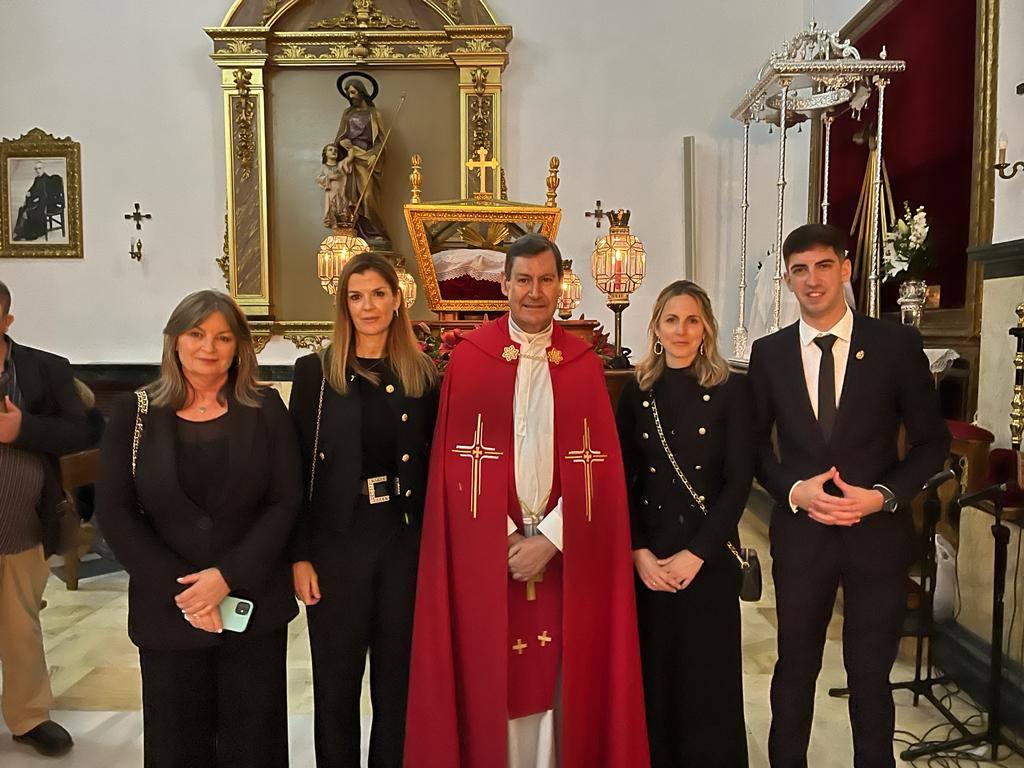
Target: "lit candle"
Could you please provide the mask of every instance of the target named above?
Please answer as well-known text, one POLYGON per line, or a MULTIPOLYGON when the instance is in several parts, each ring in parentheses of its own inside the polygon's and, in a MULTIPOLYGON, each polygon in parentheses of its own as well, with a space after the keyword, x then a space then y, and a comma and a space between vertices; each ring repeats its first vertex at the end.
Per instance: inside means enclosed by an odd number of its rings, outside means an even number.
POLYGON ((998 163, 1002 165, 1006 163, 1006 154, 1008 142, 1006 133, 1005 132, 1000 135, 998 145, 998 163))

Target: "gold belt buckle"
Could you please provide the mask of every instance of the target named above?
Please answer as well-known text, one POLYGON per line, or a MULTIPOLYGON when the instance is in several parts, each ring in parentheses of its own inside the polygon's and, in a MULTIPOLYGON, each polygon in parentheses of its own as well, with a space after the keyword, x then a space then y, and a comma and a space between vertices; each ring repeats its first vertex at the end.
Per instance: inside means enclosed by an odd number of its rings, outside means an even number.
POLYGON ((366 479, 369 499, 369 503, 372 505, 387 502, 390 500, 390 495, 377 495, 375 491, 375 486, 379 483, 387 482, 387 476, 378 476, 366 479))

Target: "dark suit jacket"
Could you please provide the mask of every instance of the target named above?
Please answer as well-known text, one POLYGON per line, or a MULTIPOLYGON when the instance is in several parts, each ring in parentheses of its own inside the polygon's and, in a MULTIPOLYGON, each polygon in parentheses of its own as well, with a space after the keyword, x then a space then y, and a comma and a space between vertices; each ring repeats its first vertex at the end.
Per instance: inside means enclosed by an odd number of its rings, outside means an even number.
MULTIPOLYGON (((310 354, 296 360, 289 409, 299 434, 304 482, 303 508, 293 541, 291 555, 293 561, 311 560, 312 542, 319 532, 343 533, 350 527, 362 479, 361 411, 362 407, 357 384, 350 373, 350 391, 343 397, 326 384, 321 419, 314 491, 310 502, 309 491, 318 403, 323 373, 319 354, 310 354)), ((399 380, 389 371, 382 376, 382 385, 391 384, 396 390, 387 397, 393 413, 394 429, 398 436, 394 466, 400 483, 399 511, 408 516, 410 523, 419 526, 422 520, 430 446, 437 412, 438 393, 436 389, 419 398, 406 397, 399 380)))
POLYGON ((45 457, 46 477, 38 508, 41 520, 44 549, 47 555, 54 554, 60 539, 61 521, 57 513, 58 504, 63 500, 57 461, 61 455, 90 448, 92 431, 88 423, 82 403, 74 387, 72 370, 68 359, 10 341, 11 354, 17 375, 17 384, 24 402, 20 433, 12 445, 22 449, 37 452, 45 457))
POLYGON ((301 489, 298 452, 293 427, 278 392, 269 388, 262 391, 262 407, 244 407, 229 398, 229 457, 227 466, 215 468, 225 481, 217 509, 204 510, 191 501, 180 485, 176 452, 176 416, 173 408, 151 408, 145 419, 134 482, 131 473, 131 455, 137 404, 133 393, 116 402, 104 437, 97 488, 97 516, 109 544, 129 574, 129 634, 138 647, 172 650, 214 646, 225 638, 190 627, 173 600, 185 587, 176 583, 178 577, 209 567, 219 568, 234 595, 252 600, 255 606, 247 633, 258 634, 285 626, 297 613, 286 546, 299 509, 301 489))
POLYGON ((896 514, 875 513, 856 526, 840 529, 846 544, 871 561, 905 567, 913 531, 909 504, 930 476, 941 469, 948 454, 950 439, 919 334, 915 328, 855 314, 849 356, 831 441, 826 444, 812 409, 803 373, 798 322, 753 343, 748 372, 755 405, 756 477, 777 503, 771 533, 773 550, 789 541, 805 550, 812 549, 819 537, 835 531, 802 514, 792 514, 787 498, 793 484, 836 466, 845 482, 866 488, 880 483, 893 491, 901 504, 896 514), (898 435, 901 424, 906 428, 907 455, 901 462, 898 457, 898 435), (777 436, 777 452, 772 442, 773 427, 777 436))

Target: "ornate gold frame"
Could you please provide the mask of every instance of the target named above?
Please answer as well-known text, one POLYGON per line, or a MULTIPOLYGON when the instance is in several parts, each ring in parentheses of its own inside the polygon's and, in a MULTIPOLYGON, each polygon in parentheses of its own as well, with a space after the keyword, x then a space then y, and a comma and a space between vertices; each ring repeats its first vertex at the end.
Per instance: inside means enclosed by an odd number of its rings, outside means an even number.
POLYGON ((83 258, 81 176, 80 144, 68 137, 59 139, 35 127, 18 139, 0 139, 0 258, 83 258), (19 158, 63 158, 66 164, 65 193, 65 221, 68 243, 56 244, 34 241, 25 245, 11 243, 10 201, 11 193, 8 176, 8 159, 19 158))
POLYGON ((480 201, 456 201, 440 203, 410 204, 405 205, 405 216, 427 301, 428 307, 435 312, 494 312, 507 310, 507 302, 484 300, 448 300, 441 297, 426 230, 426 223, 438 221, 453 221, 479 223, 514 223, 518 222, 541 223, 539 233, 553 240, 556 236, 561 217, 561 209, 556 207, 484 200, 480 201))
MULTIPOLYGON (((484 9, 478 20, 492 23, 462 24, 466 0, 420 0, 440 19, 439 29, 414 29, 378 27, 299 31, 281 31, 282 21, 292 10, 316 0, 234 0, 219 26, 204 29, 213 42, 212 59, 220 69, 224 101, 225 161, 228 206, 224 254, 217 261, 225 271, 229 289, 252 321, 258 337, 282 334, 302 348, 321 343, 331 323, 275 317, 270 264, 267 149, 267 128, 272 107, 266 97, 265 84, 273 69, 291 68, 354 67, 367 68, 454 68, 459 71, 460 143, 464 160, 479 146, 485 146, 491 158, 501 161, 501 77, 509 59, 505 49, 512 37, 512 27, 500 24, 484 0, 472 0, 484 9), (258 17, 260 26, 240 22, 258 17)), ((474 173, 464 168, 460 173, 460 196, 466 197, 474 173)))

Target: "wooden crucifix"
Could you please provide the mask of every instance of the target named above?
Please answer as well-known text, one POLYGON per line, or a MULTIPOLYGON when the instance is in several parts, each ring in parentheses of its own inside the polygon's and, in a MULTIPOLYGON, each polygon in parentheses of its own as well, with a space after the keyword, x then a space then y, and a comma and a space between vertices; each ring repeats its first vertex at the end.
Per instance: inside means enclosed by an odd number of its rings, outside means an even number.
POLYGON ((485 147, 481 147, 474 153, 478 159, 466 161, 465 166, 470 170, 479 170, 480 176, 480 187, 479 191, 474 193, 474 198, 479 199, 492 199, 494 195, 493 191, 488 191, 487 184, 487 169, 491 170, 492 174, 496 173, 499 166, 498 160, 493 159, 487 161, 488 151, 485 147))
POLYGON ((585 216, 589 218, 592 217, 595 219, 595 225, 598 229, 601 227, 602 220, 606 215, 606 211, 602 209, 602 204, 600 200, 597 200, 594 211, 586 211, 585 216))
POLYGON ((134 220, 137 230, 141 230, 142 226, 142 220, 152 220, 152 215, 148 213, 142 213, 140 205, 137 201, 134 205, 134 212, 124 214, 125 220, 134 220))

